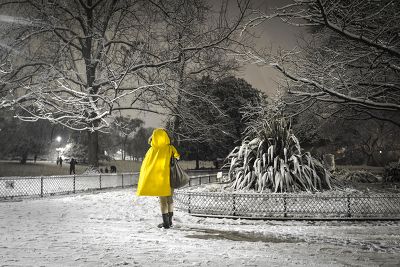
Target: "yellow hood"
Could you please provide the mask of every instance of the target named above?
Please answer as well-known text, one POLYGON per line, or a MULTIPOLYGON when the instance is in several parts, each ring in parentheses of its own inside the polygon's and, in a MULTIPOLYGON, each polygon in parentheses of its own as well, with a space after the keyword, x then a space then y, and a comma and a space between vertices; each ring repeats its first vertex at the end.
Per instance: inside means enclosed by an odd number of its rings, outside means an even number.
POLYGON ((164 129, 158 128, 154 130, 152 135, 151 144, 152 147, 157 148, 170 144, 170 140, 168 135, 167 133, 164 129))

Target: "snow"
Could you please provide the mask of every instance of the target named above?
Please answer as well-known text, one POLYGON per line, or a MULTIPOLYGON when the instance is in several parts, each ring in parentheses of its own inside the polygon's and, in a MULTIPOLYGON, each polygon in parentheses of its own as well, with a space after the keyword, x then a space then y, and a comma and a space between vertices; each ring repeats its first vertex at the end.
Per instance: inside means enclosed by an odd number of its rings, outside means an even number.
POLYGON ((400 266, 400 221, 390 221, 352 222, 348 221, 272 221, 238 220, 194 217, 180 211, 175 211, 174 225, 173 229, 159 229, 155 226, 161 221, 157 197, 136 197, 134 188, 128 188, 94 193, 52 197, 11 202, 0 202, 0 266, 204 266, 385 266, 400 266))

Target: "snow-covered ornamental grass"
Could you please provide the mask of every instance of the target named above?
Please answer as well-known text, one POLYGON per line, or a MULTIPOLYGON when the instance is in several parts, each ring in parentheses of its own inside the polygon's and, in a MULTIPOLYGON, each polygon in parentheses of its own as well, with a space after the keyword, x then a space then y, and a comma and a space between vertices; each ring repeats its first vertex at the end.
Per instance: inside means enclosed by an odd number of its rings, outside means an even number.
POLYGON ((234 189, 238 190, 247 189, 253 189, 259 192, 267 191, 280 192, 313 191, 331 188, 331 175, 318 160, 314 158, 307 152, 303 153, 298 140, 293 133, 290 124, 283 119, 275 119, 271 120, 262 118, 249 123, 246 136, 241 145, 233 149, 228 157, 230 168, 228 175, 234 189))

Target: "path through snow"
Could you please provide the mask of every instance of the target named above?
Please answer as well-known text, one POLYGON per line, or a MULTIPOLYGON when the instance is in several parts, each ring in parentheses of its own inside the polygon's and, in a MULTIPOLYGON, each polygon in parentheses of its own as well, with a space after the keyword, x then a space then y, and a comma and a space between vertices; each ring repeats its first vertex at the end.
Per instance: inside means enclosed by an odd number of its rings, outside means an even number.
POLYGON ((133 188, 89 194, 62 196, 40 199, 29 199, 18 202, 0 202, 0 266, 204 266, 400 266, 400 222, 358 222, 268 221, 258 221, 200 218, 192 217, 183 212, 177 211, 174 228, 169 230, 159 229, 155 226, 161 221, 156 197, 136 197, 133 188))

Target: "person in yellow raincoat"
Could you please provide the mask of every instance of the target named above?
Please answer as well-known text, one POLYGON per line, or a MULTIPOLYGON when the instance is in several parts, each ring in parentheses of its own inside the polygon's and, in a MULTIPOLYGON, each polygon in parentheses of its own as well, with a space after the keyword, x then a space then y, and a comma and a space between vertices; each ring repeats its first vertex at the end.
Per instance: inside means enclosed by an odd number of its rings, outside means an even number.
POLYGON ((153 132, 149 142, 151 146, 147 152, 141 166, 137 190, 136 194, 139 196, 159 196, 161 210, 163 221, 158 227, 168 228, 172 226, 173 208, 173 199, 172 197, 173 191, 170 186, 170 160, 172 156, 178 159, 180 156, 175 147, 170 144, 170 139, 165 129, 157 128, 153 132))

